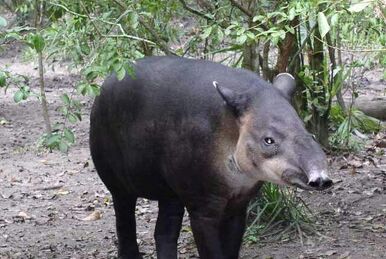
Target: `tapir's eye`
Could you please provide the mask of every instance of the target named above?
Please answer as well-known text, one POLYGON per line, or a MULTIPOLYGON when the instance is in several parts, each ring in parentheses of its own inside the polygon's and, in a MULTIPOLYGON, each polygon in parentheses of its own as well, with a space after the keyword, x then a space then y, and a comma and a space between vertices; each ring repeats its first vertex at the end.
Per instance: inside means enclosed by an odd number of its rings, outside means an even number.
POLYGON ((271 145, 275 143, 274 139, 269 137, 268 137, 264 139, 265 144, 267 145, 271 145))

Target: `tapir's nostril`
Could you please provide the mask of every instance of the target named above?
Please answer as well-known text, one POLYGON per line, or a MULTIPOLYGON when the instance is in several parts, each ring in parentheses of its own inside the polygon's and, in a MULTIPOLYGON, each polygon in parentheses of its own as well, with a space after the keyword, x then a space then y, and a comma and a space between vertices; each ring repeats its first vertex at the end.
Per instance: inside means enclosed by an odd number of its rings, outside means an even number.
POLYGON ((333 182, 331 179, 327 178, 326 180, 325 178, 322 182, 322 186, 321 186, 323 189, 328 188, 332 186, 333 182))
POLYGON ((309 184, 311 187, 325 189, 331 187, 333 183, 331 179, 327 178, 318 177, 309 182, 309 184))
POLYGON ((316 188, 321 186, 322 178, 318 177, 320 178, 317 178, 309 182, 309 185, 312 187, 316 188))

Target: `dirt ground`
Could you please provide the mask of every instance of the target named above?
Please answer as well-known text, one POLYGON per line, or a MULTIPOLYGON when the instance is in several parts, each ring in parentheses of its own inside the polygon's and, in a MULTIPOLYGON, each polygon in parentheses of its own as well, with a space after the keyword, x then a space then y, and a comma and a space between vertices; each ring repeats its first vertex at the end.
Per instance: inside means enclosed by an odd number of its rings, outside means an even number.
MULTIPOLYGON (((88 118, 92 100, 85 98, 81 101, 84 105, 82 122, 73 126, 77 137, 76 143, 67 154, 39 149, 37 143, 43 131, 43 124, 39 102, 33 97, 19 104, 14 103, 12 97, 15 90, 11 87, 5 95, 1 90, 0 98, 0 258, 116 258, 115 218, 110 195, 98 177, 92 164, 88 146, 88 118)), ((360 154, 345 154, 329 156, 331 167, 331 177, 337 182, 330 190, 323 192, 299 192, 318 218, 317 227, 321 235, 312 235, 305 239, 303 246, 298 239, 277 242, 243 246, 242 258, 342 258, 386 258, 386 138, 384 132, 370 137, 366 149, 360 154)), ((155 258, 153 237, 153 232, 157 211, 156 202, 139 199, 137 209, 138 241, 145 258, 155 258)), ((68 73, 63 66, 54 71, 48 71, 46 80, 51 119, 55 122, 62 119, 58 108, 60 104, 59 93, 70 92, 78 80, 77 76, 68 73)), ((9 65, 9 70, 30 75, 30 88, 37 90, 37 72, 35 63, 21 64, 19 49, 11 47, 0 56, 0 66, 9 65)), ((197 258, 197 254, 187 218, 185 218, 179 244, 180 258, 197 258)), ((374 72, 368 83, 385 84, 374 72)))

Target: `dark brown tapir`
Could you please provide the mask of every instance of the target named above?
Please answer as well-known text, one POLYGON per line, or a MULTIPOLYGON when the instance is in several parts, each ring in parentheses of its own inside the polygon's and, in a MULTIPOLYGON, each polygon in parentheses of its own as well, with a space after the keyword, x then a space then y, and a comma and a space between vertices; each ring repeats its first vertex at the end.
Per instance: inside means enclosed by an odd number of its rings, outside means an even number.
POLYGON ((158 200, 159 211, 154 235, 158 259, 177 259, 177 244, 185 207, 189 213, 192 230, 201 259, 237 259, 245 227, 247 204, 256 194, 263 181, 298 187, 309 190, 325 189, 333 183, 328 177, 326 156, 312 135, 308 133, 290 102, 295 86, 294 78, 288 74, 278 74, 273 85, 261 79, 253 73, 242 69, 235 69, 207 61, 172 57, 149 57, 136 62, 133 77, 128 75, 120 82, 114 75, 106 79, 92 109, 90 136, 91 154, 99 176, 112 194, 116 218, 119 252, 119 258, 141 258, 136 239, 135 205, 138 197, 158 200))

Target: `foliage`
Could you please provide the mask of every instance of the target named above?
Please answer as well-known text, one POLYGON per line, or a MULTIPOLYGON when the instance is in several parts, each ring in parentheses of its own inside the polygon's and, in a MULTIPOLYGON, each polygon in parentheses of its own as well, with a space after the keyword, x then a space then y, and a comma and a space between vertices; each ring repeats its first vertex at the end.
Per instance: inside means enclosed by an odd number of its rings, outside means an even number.
POLYGON ((364 143, 365 139, 360 137, 364 135, 361 133, 373 133, 378 132, 381 128, 381 122, 376 119, 366 115, 362 112, 352 107, 351 106, 348 114, 345 114, 339 106, 336 105, 332 107, 330 115, 332 121, 336 126, 334 132, 330 137, 330 141, 333 147, 340 150, 350 150, 359 151, 362 147, 364 143))
POLYGON ((267 183, 262 186, 261 196, 252 201, 248 209, 248 225, 245 237, 246 242, 253 243, 266 240, 272 241, 273 237, 277 240, 284 239, 290 239, 297 235, 302 241, 303 231, 311 231, 312 229, 311 225, 313 221, 313 216, 308 208, 304 203, 297 195, 294 189, 283 187, 279 187, 275 184, 267 183))

